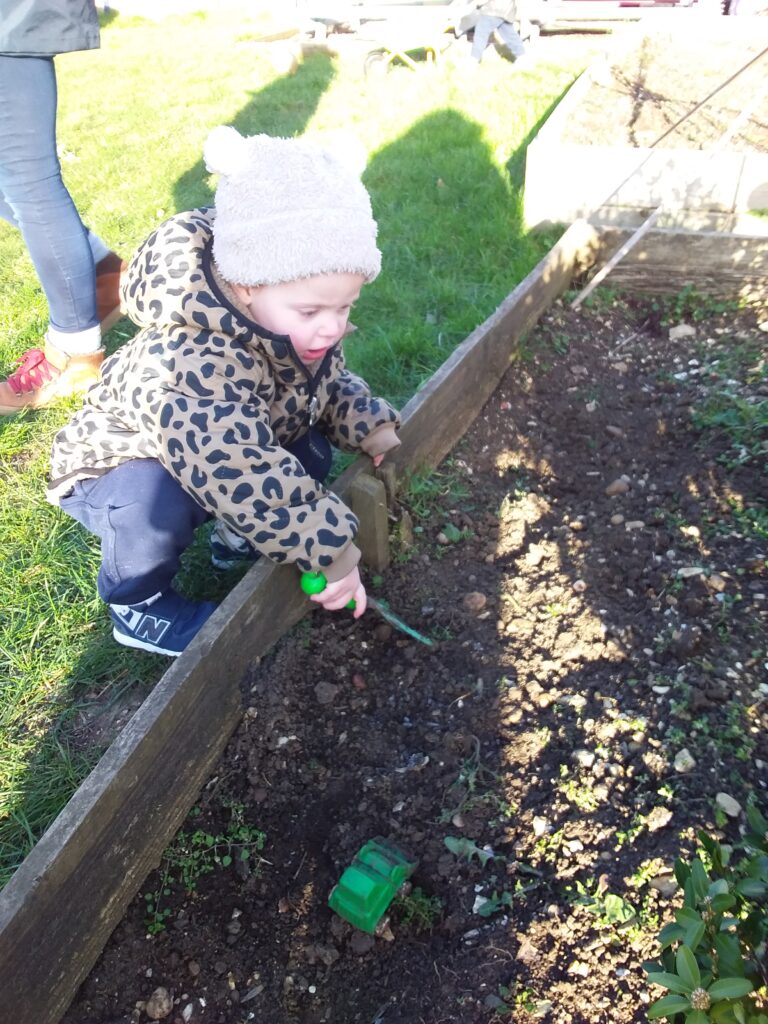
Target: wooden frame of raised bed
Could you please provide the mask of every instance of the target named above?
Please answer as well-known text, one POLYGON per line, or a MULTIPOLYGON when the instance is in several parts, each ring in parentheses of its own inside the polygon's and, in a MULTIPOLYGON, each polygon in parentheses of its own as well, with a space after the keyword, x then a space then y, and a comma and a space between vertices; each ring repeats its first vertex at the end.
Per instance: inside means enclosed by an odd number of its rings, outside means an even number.
MULTIPOLYGON (((637 227, 658 207, 663 207, 657 224, 677 231, 730 232, 734 237, 768 235, 768 218, 756 215, 768 208, 768 154, 746 150, 709 151, 665 146, 649 147, 570 141, 566 130, 594 83, 603 84, 607 68, 606 58, 599 58, 580 75, 526 149, 524 212, 526 224, 533 229, 571 223, 582 217, 599 226, 637 227)), ((711 23, 725 39, 758 38, 768 42, 768 27, 758 19, 721 18, 711 23)), ((624 46, 633 46, 633 37, 625 37, 624 46)), ((621 50, 616 48, 613 59, 619 62, 621 50)))
MULTIPOLYGON (((202 788, 241 716, 240 685, 254 661, 307 612, 309 605, 297 585, 295 569, 260 562, 225 599, 191 647, 171 666, 0 894, 0 985, 4 1019, 19 1024, 57 1024, 147 875, 156 865, 202 788)), ((371 476, 371 460, 361 458, 336 481, 333 488, 363 514, 360 542, 367 562, 380 569, 388 558, 385 489, 392 495, 398 480, 419 469, 436 466, 461 438, 515 357, 521 338, 601 251, 610 251, 621 239, 621 233, 601 233, 582 221, 573 224, 540 264, 454 352, 403 410, 402 445, 390 458, 381 480, 371 476)), ((642 290, 678 291, 690 282, 717 281, 719 295, 764 297, 768 294, 768 240, 755 240, 734 251, 711 237, 651 232, 622 265, 622 284, 642 290), (647 273, 656 260, 663 262, 662 274, 647 273)), ((268 687, 268 679, 256 680, 256 703, 260 686, 268 687)))

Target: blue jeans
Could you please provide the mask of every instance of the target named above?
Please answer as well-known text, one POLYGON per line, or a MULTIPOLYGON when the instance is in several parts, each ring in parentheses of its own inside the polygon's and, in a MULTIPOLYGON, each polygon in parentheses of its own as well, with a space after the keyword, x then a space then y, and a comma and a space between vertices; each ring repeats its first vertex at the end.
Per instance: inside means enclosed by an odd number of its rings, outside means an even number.
MULTIPOLYGON (((135 459, 124 463, 100 477, 78 481, 70 495, 60 499, 60 506, 69 515, 101 539, 102 563, 96 581, 100 597, 108 603, 137 604, 157 593, 167 591, 180 567, 181 555, 192 543, 196 529, 212 518, 181 486, 176 479, 155 459, 135 459)), ((321 482, 329 475, 332 459, 332 449, 327 437, 313 429, 286 449, 298 459, 312 478, 321 482)))
POLYGON ((94 260, 88 232, 62 180, 56 145, 57 86, 53 58, 0 55, 0 216, 19 228, 47 299, 51 326, 64 333, 75 333, 97 325, 94 260))
POLYGON ((492 33, 496 31, 504 44, 514 58, 522 57, 526 49, 520 36, 510 23, 501 18, 482 14, 475 25, 471 56, 480 63, 482 56, 489 43, 492 33))

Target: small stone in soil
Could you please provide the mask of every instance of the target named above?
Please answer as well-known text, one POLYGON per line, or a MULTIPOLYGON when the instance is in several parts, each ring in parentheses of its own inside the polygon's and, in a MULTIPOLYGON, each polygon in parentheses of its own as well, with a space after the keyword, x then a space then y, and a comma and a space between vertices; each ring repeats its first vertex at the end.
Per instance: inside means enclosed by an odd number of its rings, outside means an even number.
POLYGON ((319 682, 315 688, 315 695, 319 704, 324 705, 332 703, 335 699, 339 691, 339 687, 333 684, 326 682, 319 682))
POLYGON ((630 490, 630 485, 628 481, 622 477, 610 483, 605 489, 605 494, 610 497, 626 494, 630 490))
POLYGON ((731 796, 724 792, 719 792, 715 798, 716 805, 730 817, 738 817, 741 812, 741 805, 731 796))
POLYGON ((159 986, 151 995, 147 1001, 145 1007, 145 1012, 151 1020, 160 1020, 169 1016, 173 1008, 173 1002, 167 989, 159 986))
POLYGON ((692 771, 696 764, 696 762, 688 750, 684 748, 677 753, 674 760, 674 766, 676 771, 682 774, 692 771))
POLYGON ((355 955, 362 956, 371 951, 375 944, 375 940, 372 935, 356 930, 353 934, 350 940, 350 946, 351 950, 355 955))
POLYGON ((487 603, 487 597, 483 594, 477 591, 466 593, 462 599, 462 604, 465 610, 471 613, 476 614, 483 610, 487 603))

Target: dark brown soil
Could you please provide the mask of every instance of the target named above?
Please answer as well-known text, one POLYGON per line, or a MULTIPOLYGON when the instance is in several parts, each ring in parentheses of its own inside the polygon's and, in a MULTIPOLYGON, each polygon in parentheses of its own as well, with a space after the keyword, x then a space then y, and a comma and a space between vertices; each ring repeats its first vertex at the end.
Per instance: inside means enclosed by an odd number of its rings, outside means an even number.
MULTIPOLYGON (((751 37, 743 33, 733 36, 733 20, 725 19, 722 36, 698 32, 696 18, 689 18, 684 26, 679 22, 677 31, 617 38, 604 66, 598 65, 592 84, 563 129, 563 141, 592 145, 647 147, 655 144, 666 132, 714 90, 727 81, 768 47, 768 21, 764 31, 751 37)), ((768 53, 761 57, 659 143, 663 149, 711 149, 738 119, 739 126, 727 149, 768 152, 768 95, 764 92, 768 65, 768 53), (739 119, 747 107, 748 117, 739 119)))
POLYGON ((394 632, 370 612, 358 623, 343 614, 313 613, 257 667, 244 692, 246 714, 184 831, 202 836, 232 835, 234 826, 262 829, 267 839, 260 855, 195 876, 193 855, 185 860, 191 891, 185 893, 181 866, 150 876, 65 1018, 66 1024, 123 1024, 147 1021, 147 999, 160 987, 171 996, 166 1021, 279 1024, 498 1024, 502 1021, 601 1024, 641 1023, 653 998, 639 964, 656 953, 655 936, 676 903, 669 883, 674 857, 691 850, 697 826, 733 840, 742 821, 715 810, 715 795, 724 791, 744 808, 750 792, 764 798, 768 757, 766 436, 751 436, 743 451, 716 428, 701 429, 696 418, 721 391, 735 392, 751 407, 768 399, 763 333, 753 312, 720 312, 692 321, 694 335, 672 342, 668 330, 686 318, 649 302, 606 300, 579 314, 555 304, 529 342, 530 356, 513 366, 460 445, 436 475, 404 496, 393 525, 394 563, 370 589, 438 643, 433 650, 394 632), (389 837, 419 861, 413 880, 422 897, 399 900, 392 914, 393 942, 356 932, 326 907, 330 890, 363 843, 375 836, 389 837), (636 915, 623 925, 612 920, 601 909, 608 894, 630 903, 636 915), (168 913, 155 935, 148 934, 152 895, 168 913), (673 762, 686 747, 696 764, 684 773, 673 762))

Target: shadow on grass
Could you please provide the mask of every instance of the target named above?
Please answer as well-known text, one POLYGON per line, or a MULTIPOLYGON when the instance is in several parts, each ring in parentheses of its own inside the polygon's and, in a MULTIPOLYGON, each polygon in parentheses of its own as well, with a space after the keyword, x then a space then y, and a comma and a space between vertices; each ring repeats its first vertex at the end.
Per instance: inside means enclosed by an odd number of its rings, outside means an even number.
MULTIPOLYGON (((288 137, 301 134, 313 116, 321 98, 331 84, 335 74, 333 58, 327 54, 319 53, 311 56, 301 63, 294 74, 279 78, 254 94, 252 100, 234 118, 232 125, 243 135, 267 134, 288 137)), ((208 181, 208 175, 202 157, 178 179, 174 188, 175 208, 180 211, 211 204, 213 200, 213 192, 208 181)))

